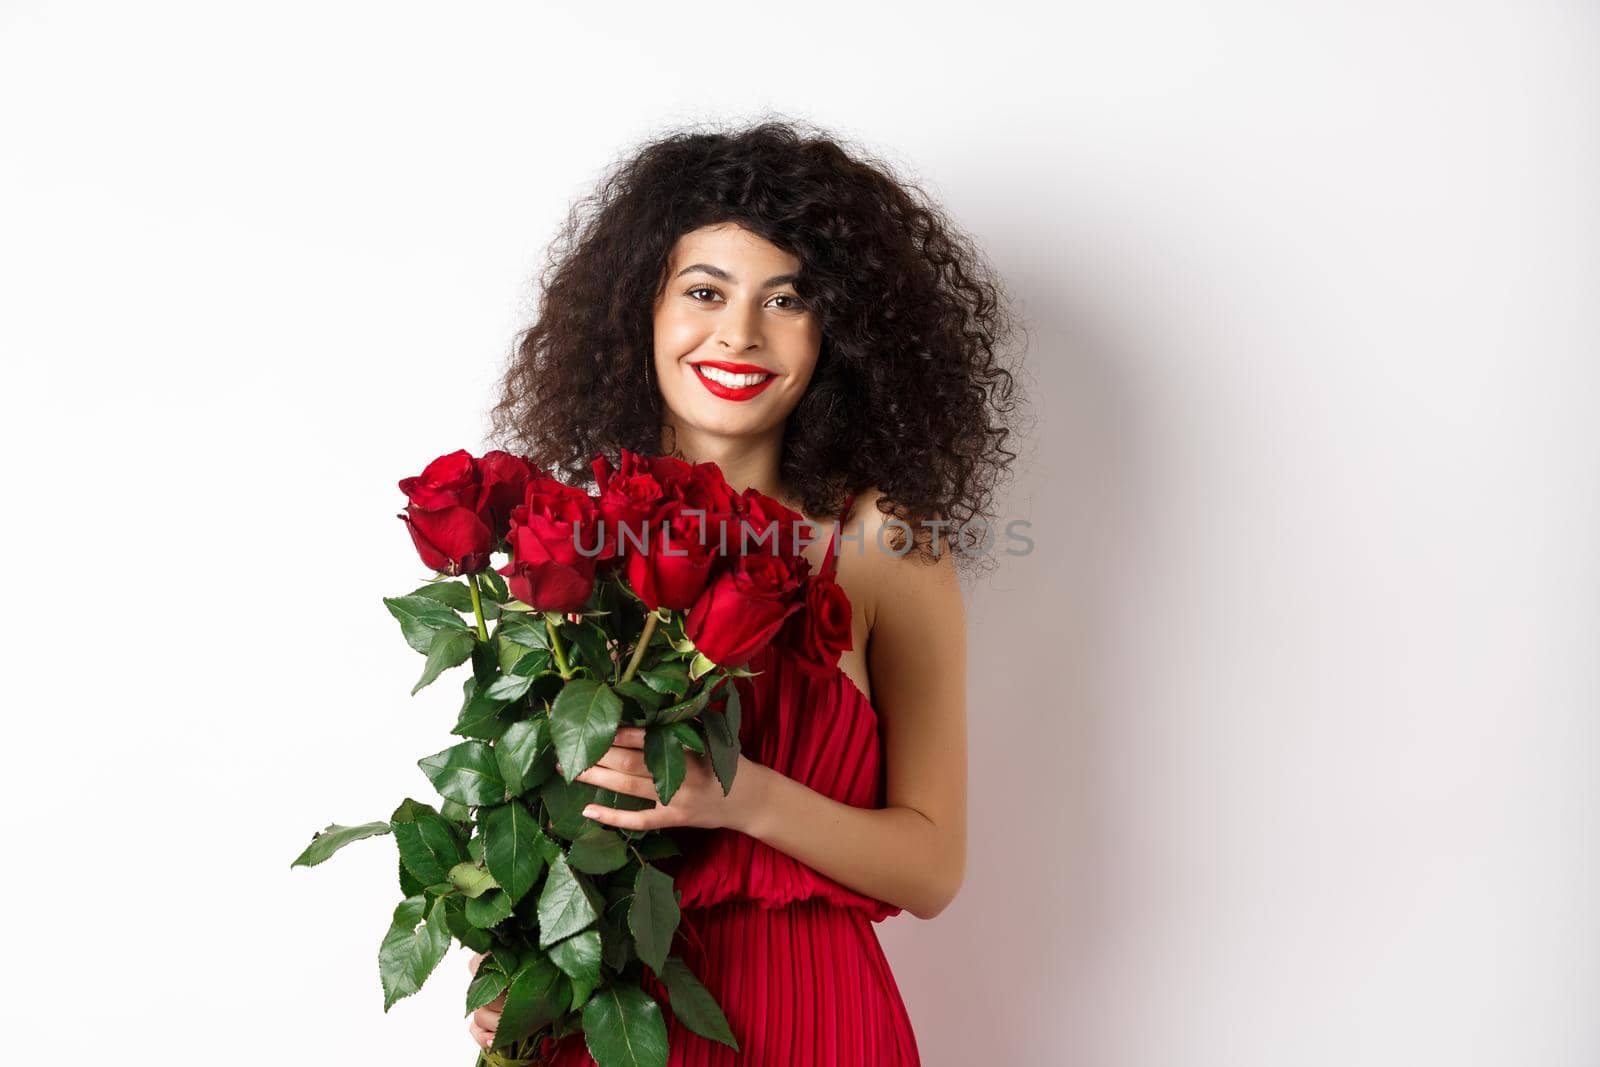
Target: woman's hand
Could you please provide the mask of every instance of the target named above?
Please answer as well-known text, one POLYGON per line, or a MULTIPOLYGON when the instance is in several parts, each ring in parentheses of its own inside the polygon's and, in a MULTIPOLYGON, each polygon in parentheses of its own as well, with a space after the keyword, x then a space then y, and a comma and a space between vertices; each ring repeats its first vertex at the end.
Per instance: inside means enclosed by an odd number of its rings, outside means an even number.
POLYGON ((635 811, 591 804, 582 814, 606 825, 629 830, 646 830, 673 827, 729 828, 744 831, 757 816, 767 768, 740 754, 734 775, 734 788, 725 796, 708 757, 685 749, 686 773, 669 806, 660 804, 653 777, 645 763, 643 749, 645 729, 641 727, 619 727, 612 745, 596 764, 576 776, 577 780, 619 793, 656 801, 653 808, 635 811))
MULTIPOLYGON (((475 1011, 470 1018, 469 1031, 476 1043, 483 1049, 488 1049, 496 1032, 506 1000, 506 995, 503 991, 495 1000, 475 1011)), ((481 962, 488 954, 480 952, 473 955, 468 962, 469 971, 475 976, 481 962)))

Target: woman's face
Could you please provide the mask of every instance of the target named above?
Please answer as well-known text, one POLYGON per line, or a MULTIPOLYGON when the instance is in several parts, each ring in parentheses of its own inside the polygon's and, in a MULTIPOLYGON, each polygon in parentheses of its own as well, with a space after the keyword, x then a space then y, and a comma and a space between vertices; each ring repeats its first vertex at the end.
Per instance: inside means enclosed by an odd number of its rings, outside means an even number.
POLYGON ((801 265, 799 259, 738 225, 730 223, 704 227, 681 236, 670 254, 665 289, 653 308, 654 372, 665 406, 678 430, 731 438, 764 435, 781 426, 803 396, 816 365, 821 343, 821 327, 816 315, 798 299, 793 283, 801 265))

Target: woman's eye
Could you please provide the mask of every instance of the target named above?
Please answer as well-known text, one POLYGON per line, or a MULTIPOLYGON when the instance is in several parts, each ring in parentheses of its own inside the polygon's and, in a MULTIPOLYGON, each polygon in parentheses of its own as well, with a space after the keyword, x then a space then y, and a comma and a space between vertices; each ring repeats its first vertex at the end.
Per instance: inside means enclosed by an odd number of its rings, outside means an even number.
MULTIPOLYGON (((720 295, 716 289, 708 286, 697 286, 685 292, 685 295, 698 302, 709 302, 711 298, 720 295), (710 297, 702 297, 696 294, 710 294, 710 297)), ((804 303, 797 297, 787 294, 780 294, 771 298, 776 301, 785 301, 788 302, 779 306, 779 310, 799 310, 804 308, 804 303)))

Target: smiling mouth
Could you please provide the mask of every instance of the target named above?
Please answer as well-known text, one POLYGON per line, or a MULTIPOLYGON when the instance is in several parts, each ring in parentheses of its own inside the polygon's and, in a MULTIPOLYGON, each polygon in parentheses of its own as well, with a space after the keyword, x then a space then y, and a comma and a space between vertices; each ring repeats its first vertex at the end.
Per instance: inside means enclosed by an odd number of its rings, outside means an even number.
POLYGON ((734 373, 702 364, 697 364, 696 369, 702 376, 730 388, 745 388, 759 384, 773 376, 769 373, 734 373))
POLYGON ((698 378, 709 391, 720 398, 732 400, 747 400, 759 394, 776 378, 776 374, 762 371, 739 372, 703 363, 693 365, 698 378))

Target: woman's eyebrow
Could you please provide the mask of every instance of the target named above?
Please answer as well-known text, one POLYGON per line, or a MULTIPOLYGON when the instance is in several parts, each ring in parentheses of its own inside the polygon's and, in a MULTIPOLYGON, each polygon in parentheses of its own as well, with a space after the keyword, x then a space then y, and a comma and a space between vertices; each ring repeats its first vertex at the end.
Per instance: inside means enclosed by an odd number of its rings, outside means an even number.
MULTIPOLYGON (((674 277, 679 277, 695 271, 701 271, 721 280, 733 284, 737 284, 737 280, 728 272, 719 267, 704 263, 697 263, 688 266, 679 271, 674 277)), ((798 275, 793 273, 774 275, 762 283, 760 288, 766 288, 795 283, 798 279, 798 275)))

